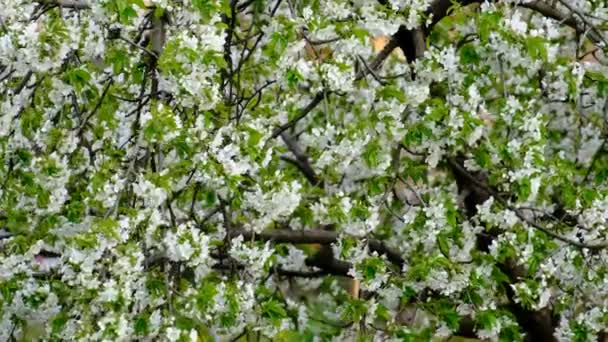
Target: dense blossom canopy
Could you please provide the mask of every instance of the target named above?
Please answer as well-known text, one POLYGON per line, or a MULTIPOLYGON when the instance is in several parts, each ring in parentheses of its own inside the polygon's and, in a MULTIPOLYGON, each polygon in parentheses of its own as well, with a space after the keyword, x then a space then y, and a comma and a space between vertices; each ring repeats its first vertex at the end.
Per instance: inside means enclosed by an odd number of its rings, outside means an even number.
POLYGON ((605 56, 608 7, 598 0, 505 0, 499 1, 411 0, 0 0, 0 339, 85 341, 274 339, 296 341, 313 339, 421 341, 456 336, 509 341, 594 341, 608 331, 608 70, 605 56))

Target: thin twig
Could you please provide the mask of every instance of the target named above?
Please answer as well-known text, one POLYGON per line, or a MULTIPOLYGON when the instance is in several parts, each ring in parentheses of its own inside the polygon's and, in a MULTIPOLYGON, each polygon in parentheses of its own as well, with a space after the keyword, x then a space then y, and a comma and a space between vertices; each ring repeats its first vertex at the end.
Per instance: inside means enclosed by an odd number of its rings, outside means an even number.
POLYGON ((448 161, 452 167, 456 169, 471 182, 477 186, 485 190, 497 200, 501 204, 506 208, 514 212, 519 219, 531 226, 558 240, 579 248, 584 248, 592 250, 604 249, 604 248, 608 247, 608 243, 588 244, 579 242, 560 235, 552 231, 532 220, 528 219, 521 209, 518 208, 511 205, 505 200, 492 188, 476 179, 465 169, 452 159, 450 158, 448 161))

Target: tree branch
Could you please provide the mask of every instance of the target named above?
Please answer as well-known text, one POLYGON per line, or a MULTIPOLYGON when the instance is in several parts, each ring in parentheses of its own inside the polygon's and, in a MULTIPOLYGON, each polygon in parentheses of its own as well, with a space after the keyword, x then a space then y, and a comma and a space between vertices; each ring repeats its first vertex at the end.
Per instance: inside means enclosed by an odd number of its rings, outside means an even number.
POLYGON ((526 217, 522 210, 509 204, 506 200, 501 197, 499 193, 490 186, 481 182, 468 172, 468 171, 452 158, 448 158, 448 162, 453 169, 459 173, 476 186, 486 191, 506 208, 514 212, 519 219, 534 228, 552 237, 553 238, 568 244, 580 248, 584 248, 592 250, 596 250, 603 249, 608 247, 608 243, 588 244, 579 242, 560 235, 552 231, 538 223, 526 217))
POLYGON ((298 167, 310 183, 315 186, 323 187, 321 182, 315 172, 310 163, 308 155, 301 149, 293 137, 290 136, 287 132, 283 132, 281 136, 288 148, 296 158, 296 160, 286 159, 288 158, 282 158, 285 160, 292 163, 298 167))
MULTIPOLYGON (((336 274, 324 269, 310 271, 298 270, 290 270, 284 269, 279 266, 273 266, 269 271, 270 274, 277 274, 281 276, 290 277, 313 278, 323 277, 327 275, 336 274)), ((212 268, 219 270, 234 270, 236 269, 241 270, 246 269, 246 265, 240 264, 233 260, 224 260, 213 265, 212 268)))
MULTIPOLYGON (((336 242, 338 238, 337 232, 321 229, 313 229, 296 231, 285 229, 278 229, 257 233, 248 230, 240 229, 236 229, 228 232, 230 239, 241 235, 246 240, 270 241, 276 243, 312 244, 318 244, 327 245, 336 242)), ((401 268, 404 264, 404 260, 399 252, 387 246, 384 242, 374 239, 368 239, 368 246, 371 251, 375 251, 381 255, 385 255, 390 262, 401 268)))
MULTIPOLYGON (((587 20, 581 15, 581 20, 576 20, 573 14, 578 14, 576 10, 569 5, 567 1, 562 0, 558 1, 573 13, 564 13, 549 3, 539 0, 527 2, 523 2, 516 5, 533 10, 547 17, 563 23, 572 28, 578 33, 585 33, 585 21, 589 24, 587 20)), ((430 6, 426 13, 432 15, 432 20, 430 25, 423 30, 427 36, 432 30, 433 26, 448 14, 448 10, 453 6, 454 2, 456 2, 463 6, 483 2, 480 0, 463 0, 459 1, 449 0, 435 0, 430 6)), ((590 39, 596 44, 605 44, 605 39, 594 26, 590 26, 591 30, 590 39)))
POLYGON ((320 91, 316 93, 314 98, 310 101, 306 107, 304 107, 296 117, 274 130, 273 134, 271 135, 271 139, 278 137, 282 133, 288 129, 292 127, 299 121, 302 119, 320 103, 324 97, 326 92, 320 91))
MULTIPOLYGON (((370 63, 368 68, 360 70, 355 77, 355 81, 358 81, 365 77, 371 70, 373 71, 377 70, 388 57, 393 50, 398 46, 398 42, 396 38, 398 34, 401 34, 401 27, 400 30, 392 36, 390 41, 384 48, 370 63)), ((296 117, 274 130, 274 131, 270 138, 271 139, 278 137, 282 133, 293 126, 302 119, 319 104, 326 95, 331 93, 328 91, 320 91, 316 93, 314 98, 310 101, 306 107, 304 107, 296 117)))
POLYGON ((81 9, 90 9, 90 5, 88 1, 86 0, 36 0, 36 2, 46 5, 56 6, 64 8, 81 9))

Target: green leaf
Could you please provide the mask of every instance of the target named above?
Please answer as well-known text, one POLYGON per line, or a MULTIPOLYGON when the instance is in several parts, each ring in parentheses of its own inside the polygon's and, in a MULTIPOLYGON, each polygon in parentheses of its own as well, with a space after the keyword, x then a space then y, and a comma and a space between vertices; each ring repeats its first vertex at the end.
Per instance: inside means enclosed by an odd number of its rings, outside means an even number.
POLYGON ((531 183, 529 178, 520 179, 516 186, 516 192, 518 196, 518 200, 523 202, 523 201, 527 200, 531 193, 531 183))
POLYGON ((51 319, 51 330, 53 334, 57 334, 61 332, 66 324, 68 322, 69 318, 68 314, 64 311, 61 311, 51 319))
POLYGON ((287 317, 287 314, 280 302, 274 299, 270 299, 270 300, 263 302, 261 305, 262 316, 267 318, 276 323, 279 323, 280 320, 287 317))
POLYGON ((29 139, 33 138, 35 133, 42 125, 43 116, 41 112, 36 110, 31 107, 26 107, 21 114, 21 121, 20 119, 21 127, 22 132, 23 130, 23 135, 29 139))
POLYGON ((471 64, 476 64, 480 62, 480 57, 477 53, 475 47, 472 43, 468 43, 468 44, 463 45, 460 50, 460 58, 462 63, 466 65, 471 64))
POLYGON ((457 227, 458 225, 458 212, 456 207, 455 207, 453 202, 449 200, 446 200, 444 206, 446 210, 445 212, 446 214, 446 220, 449 225, 453 227, 457 227))
POLYGON ((411 178, 414 183, 422 182, 426 182, 428 173, 427 166, 424 164, 420 164, 420 165, 412 163, 408 163, 408 164, 405 169, 405 173, 404 174, 406 179, 411 178))
POLYGON ((493 311, 487 310, 489 311, 482 311, 477 313, 476 317, 476 321, 482 329, 489 329, 496 324, 497 316, 496 318, 496 313, 493 311))
POLYGON ((135 334, 139 336, 144 336, 148 334, 149 330, 149 328, 148 317, 144 316, 145 315, 140 315, 135 321, 134 328, 135 334))
POLYGON ((25 166, 29 166, 32 160, 32 155, 30 151, 26 149, 20 148, 15 151, 15 154, 23 165, 25 166))
POLYGON ((166 291, 166 285, 164 280, 159 278, 153 277, 151 277, 147 279, 146 283, 146 287, 151 294, 156 297, 163 297, 166 291))
POLYGON ((114 74, 119 74, 127 69, 130 63, 129 54, 125 51, 120 49, 112 48, 107 52, 105 59, 107 64, 111 64, 113 69, 114 74))
POLYGON ((382 146, 380 144, 378 140, 373 140, 367 144, 364 150, 362 155, 368 166, 372 168, 378 166, 380 161, 379 156, 382 150, 382 146))
POLYGON ((132 4, 134 4, 141 8, 146 8, 145 4, 143 0, 130 0, 128 1, 132 4))
POLYGON ((308 341, 312 342, 312 336, 306 336, 306 335, 296 331, 292 330, 284 330, 280 332, 273 338, 273 342, 295 342, 308 341))
POLYGON ((91 80, 91 76, 88 71, 82 68, 76 68, 69 71, 65 74, 64 78, 66 82, 74 87, 79 93, 86 86, 87 86, 89 81, 91 80))
POLYGON ((218 7, 215 5, 215 1, 205 0, 192 0, 192 5, 199 13, 204 21, 207 22, 212 18, 215 13, 217 13, 218 7))
POLYGON ((377 97, 383 100, 387 100, 396 99, 402 102, 406 102, 406 98, 404 93, 402 89, 394 85, 385 85, 387 86, 379 87, 376 93, 377 97))
POLYGON ((175 322, 175 326, 183 330, 188 331, 194 328, 195 328, 195 323, 193 319, 186 317, 182 315, 176 315, 175 322))
POLYGON ((420 122, 413 125, 409 128, 404 139, 405 146, 409 146, 414 147, 422 144, 422 142, 429 138, 433 136, 432 132, 424 123, 420 122))
POLYGON ((437 237, 437 243, 440 250, 443 254, 448 255, 449 255, 450 248, 449 250, 449 244, 447 240, 449 238, 443 234, 439 234, 437 237))
POLYGON ((572 341, 575 342, 582 342, 589 341, 590 337, 591 331, 589 331, 589 327, 582 322, 578 322, 574 321, 572 324, 572 331, 574 335, 572 341))
POLYGON ((360 321, 367 311, 366 301, 354 298, 350 298, 345 305, 344 310, 342 314, 342 319, 351 322, 356 322, 360 321))
POLYGON ((85 249, 92 249, 96 248, 98 244, 98 240, 95 234, 80 234, 75 236, 73 240, 76 245, 80 248, 85 249))
POLYGON ((492 165, 492 161, 490 153, 485 145, 480 145, 479 148, 474 151, 474 154, 475 160, 479 166, 483 169, 487 169, 488 168, 492 165))
POLYGON ((455 308, 455 307, 448 305, 443 305, 439 314, 439 315, 443 322, 445 322, 448 327, 453 330, 458 330, 459 325, 460 317, 458 313, 455 308))
POLYGON ((432 98, 430 104, 431 112, 424 117, 427 119, 434 122, 438 122, 442 120, 448 115, 448 110, 444 100, 440 98, 432 98))
POLYGON ((508 284, 511 282, 509 277, 504 273, 497 267, 492 268, 492 274, 491 274, 494 281, 498 284, 508 284))
POLYGON ((118 233, 118 229, 119 225, 114 219, 109 218, 105 218, 99 220, 96 225, 97 231, 102 234, 109 238, 112 238, 117 240, 121 239, 118 233))
POLYGON ((38 192, 37 197, 37 206, 40 208, 47 208, 50 201, 51 195, 50 191, 41 188, 38 192))
POLYGON ((207 281, 203 282, 198 291, 196 296, 196 300, 197 308, 202 312, 204 312, 210 308, 211 308, 214 302, 214 298, 218 291, 216 283, 209 279, 207 281))
POLYGON ((28 227, 28 219, 29 215, 28 211, 15 209, 8 211, 7 216, 6 228, 13 234, 20 234, 21 232, 25 232, 29 230, 28 227))
POLYGON ((530 56, 535 59, 542 59, 547 60, 547 52, 546 41, 544 37, 538 36, 530 36, 525 39, 526 48, 530 56))
POLYGON ((603 164, 598 168, 600 169, 596 170, 594 180, 596 184, 603 184, 608 178, 608 164, 603 164))
POLYGON ((389 309, 384 305, 381 303, 379 303, 376 308, 376 312, 375 312, 377 317, 387 322, 391 321, 392 317, 392 316, 389 309))
POLYGON ((558 192, 561 196, 562 201, 567 208, 574 208, 576 205, 577 197, 578 199, 576 190, 571 182, 564 182, 561 187, 560 191, 558 192))
POLYGON ((501 17, 499 13, 495 12, 488 12, 479 14, 478 25, 478 31, 481 42, 485 44, 489 41, 489 37, 490 33, 494 32, 500 27, 500 23, 501 17))
POLYGON ((470 301, 473 304, 477 306, 483 304, 483 298, 477 292, 473 291, 468 291, 467 293, 467 297, 470 301))
POLYGON ((299 82, 304 80, 304 77, 295 69, 291 69, 291 68, 286 71, 286 72, 285 76, 289 87, 294 88, 298 85, 299 82))
POLYGON ((128 22, 129 19, 135 17, 137 17, 137 13, 130 5, 122 10, 120 15, 121 17, 121 21, 126 22, 128 22))
POLYGON ((365 280, 368 281, 375 279, 377 274, 384 271, 385 267, 384 262, 378 257, 369 257, 364 260, 361 264, 357 265, 357 269, 361 272, 365 280))

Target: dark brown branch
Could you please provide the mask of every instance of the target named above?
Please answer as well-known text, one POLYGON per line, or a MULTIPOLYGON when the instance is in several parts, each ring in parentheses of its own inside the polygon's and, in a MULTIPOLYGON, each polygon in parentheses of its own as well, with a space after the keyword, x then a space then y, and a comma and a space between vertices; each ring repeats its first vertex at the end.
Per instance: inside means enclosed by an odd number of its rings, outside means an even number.
MULTIPOLYGON (((563 23, 572 28, 578 33, 584 33, 586 30, 585 18, 581 17, 581 20, 576 20, 574 8, 568 8, 574 13, 564 13, 552 5, 543 1, 537 0, 535 1, 519 3, 518 6, 530 9, 539 13, 547 17, 563 23)), ((448 0, 435 0, 430 6, 426 13, 432 15, 432 24, 425 28, 425 34, 428 35, 432 30, 433 26, 448 14, 448 11, 456 2, 463 6, 481 2, 480 0, 464 0, 460 1, 448 0)), ((595 44, 604 43, 604 37, 595 28, 591 27, 590 38, 595 44)), ((560 1, 566 8, 566 1, 560 1)))
POLYGON ((579 242, 560 235, 550 230, 538 223, 526 217, 522 210, 509 204, 500 194, 490 186, 481 182, 469 173, 468 171, 452 158, 447 161, 453 169, 467 179, 476 186, 484 190, 491 195, 501 204, 506 208, 514 212, 518 218, 532 227, 548 235, 553 238, 573 246, 580 248, 584 248, 592 250, 596 250, 603 249, 608 247, 608 243, 588 244, 579 242))
MULTIPOLYGON (((241 229, 235 229, 228 233, 231 239, 238 236, 243 236, 244 240, 270 241, 276 243, 312 244, 318 244, 327 245, 337 241, 338 235, 336 232, 322 229, 313 229, 296 231, 285 229, 278 229, 266 231, 258 234, 252 231, 241 229)), ((399 252, 388 247, 384 242, 374 239, 368 239, 369 249, 387 257, 389 261, 397 266, 403 267, 404 261, 399 252)))
MULTIPOLYGON (((306 260, 306 264, 311 267, 316 267, 321 270, 287 270, 278 265, 273 267, 269 270, 269 274, 277 274, 281 276, 292 277, 315 278, 328 275, 345 276, 349 277, 348 272, 352 265, 347 262, 331 258, 327 259, 317 258, 313 256, 306 260)), ((228 255, 212 251, 210 257, 219 261, 211 267, 217 270, 243 270, 247 267, 240 263, 228 255)), ((162 253, 157 253, 148 257, 145 262, 145 266, 146 270, 166 264, 171 261, 162 253)), ((58 258, 62 256, 56 253, 49 257, 58 258)), ((186 272, 188 274, 191 270, 186 272)))
POLYGON ((282 133, 288 129, 292 127, 299 121, 302 119, 320 103, 324 97, 326 92, 320 90, 310 102, 309 102, 307 106, 302 109, 298 115, 291 120, 274 130, 273 134, 271 135, 271 139, 278 137, 282 133))
POLYGON ((358 54, 358 58, 362 63, 368 72, 368 73, 372 75, 375 80, 380 84, 382 85, 386 85, 386 82, 383 81, 379 75, 377 75, 375 71, 371 69, 363 58, 359 55, 358 54))
POLYGON ((36 0, 36 2, 47 5, 56 6, 64 8, 79 9, 90 9, 90 5, 88 1, 84 0, 36 0))
MULTIPOLYGON (((302 119, 320 103, 330 92, 326 91, 319 91, 306 107, 304 107, 296 117, 276 129, 271 136, 271 140, 277 137, 282 133, 293 126, 302 119)), ((393 50, 398 46, 397 38, 397 34, 401 34, 401 31, 400 31, 394 35, 389 42, 383 49, 369 64, 369 68, 360 70, 355 77, 355 81, 361 80, 363 78, 369 73, 369 70, 377 70, 388 57, 393 50)))
POLYGON ((319 179, 311 165, 309 159, 308 155, 301 149, 293 137, 290 136, 287 132, 283 132, 281 136, 288 148, 293 154, 296 158, 296 160, 293 160, 285 158, 283 159, 292 163, 298 167, 307 179, 311 184, 316 186, 323 187, 322 183, 319 179))
POLYGON ((31 78, 33 74, 33 72, 32 71, 28 71, 26 75, 24 76, 22 80, 19 84, 15 90, 13 94, 16 95, 18 95, 25 87, 31 78))
POLYGON ((281 156, 280 159, 285 161, 295 166, 303 173, 305 177, 311 184, 315 185, 319 182, 313 170, 307 165, 296 159, 291 158, 286 156, 281 156))
POLYGON ((325 255, 325 253, 318 253, 306 259, 306 265, 312 267, 316 267, 321 269, 328 274, 340 276, 351 277, 347 274, 352 267, 352 264, 348 262, 336 259, 331 255, 325 255))
POLYGON ((330 244, 337 241, 337 233, 332 231, 320 229, 299 230, 299 231, 283 229, 278 229, 266 231, 257 234, 252 231, 241 229, 230 231, 230 238, 234 238, 239 236, 243 236, 244 240, 249 240, 254 239, 260 241, 271 241, 277 243, 311 244, 330 244))
POLYGON ((94 107, 91 111, 86 117, 83 121, 78 130, 78 135, 81 135, 85 127, 92 116, 98 111, 101 106, 101 105, 108 93, 109 89, 113 83, 113 79, 111 77, 107 82, 105 86, 99 99, 94 107))
MULTIPOLYGON (((394 34, 386 45, 383 49, 369 64, 369 70, 377 70, 393 51, 394 49, 398 47, 397 35, 401 33, 399 31, 394 34)), ((361 69, 355 77, 355 81, 358 81, 364 78, 368 73, 368 69, 361 69)))
POLYGON ((307 41, 312 45, 320 45, 327 44, 339 41, 343 38, 340 37, 337 37, 328 39, 320 40, 316 40, 307 38, 307 41))
MULTIPOLYGON (((280 276, 291 277, 311 278, 315 278, 322 277, 328 275, 342 275, 338 274, 343 270, 337 270, 337 272, 331 272, 325 269, 308 271, 300 270, 290 270, 284 269, 279 266, 275 266, 269 270, 269 274, 276 274, 280 276)), ((241 270, 246 269, 246 265, 240 264, 233 260, 227 259, 213 265, 212 268, 219 270, 241 270)))
POLYGON ((280 268, 276 268, 276 273, 282 276, 291 277, 311 278, 315 278, 325 276, 330 274, 328 271, 324 270, 310 271, 306 271, 288 270, 280 268))
MULTIPOLYGON (((608 43, 599 30, 590 21, 585 15, 568 3, 571 0, 567 1, 559 0, 559 2, 571 12, 571 18, 574 13, 580 18, 580 21, 574 19, 574 24, 572 27, 579 33, 584 32, 584 28, 587 27, 590 29, 590 38, 597 44, 606 47, 608 43)), ((533 3, 545 4, 538 1, 533 3)))
MULTIPOLYGON (((497 262, 496 265, 509 279, 508 283, 502 286, 509 301, 505 308, 511 312, 515 317, 520 327, 525 331, 527 336, 526 341, 554 341, 553 332, 553 320, 550 313, 550 308, 546 308, 539 310, 532 310, 523 306, 516 302, 516 293, 510 285, 518 281, 527 274, 527 269, 519 264, 514 260, 509 258, 503 262, 497 262)), ((448 158, 448 163, 454 173, 460 194, 470 192, 465 199, 465 205, 472 206, 480 205, 493 195, 498 201, 504 202, 499 193, 490 186, 486 184, 487 178, 483 173, 471 174, 462 166, 463 161, 459 158, 448 158)), ((488 252, 489 247, 494 239, 501 233, 497 228, 492 228, 490 231, 479 233, 477 237, 477 249, 482 252, 488 252)), ((476 214, 474 211, 467 210, 466 214, 469 219, 476 214)))
POLYGON ((575 19, 574 16, 563 13, 550 4, 542 1, 531 1, 533 2, 519 4, 521 6, 533 10, 540 13, 545 16, 561 22, 575 29, 579 33, 583 33, 585 30, 581 27, 579 25, 575 19))

